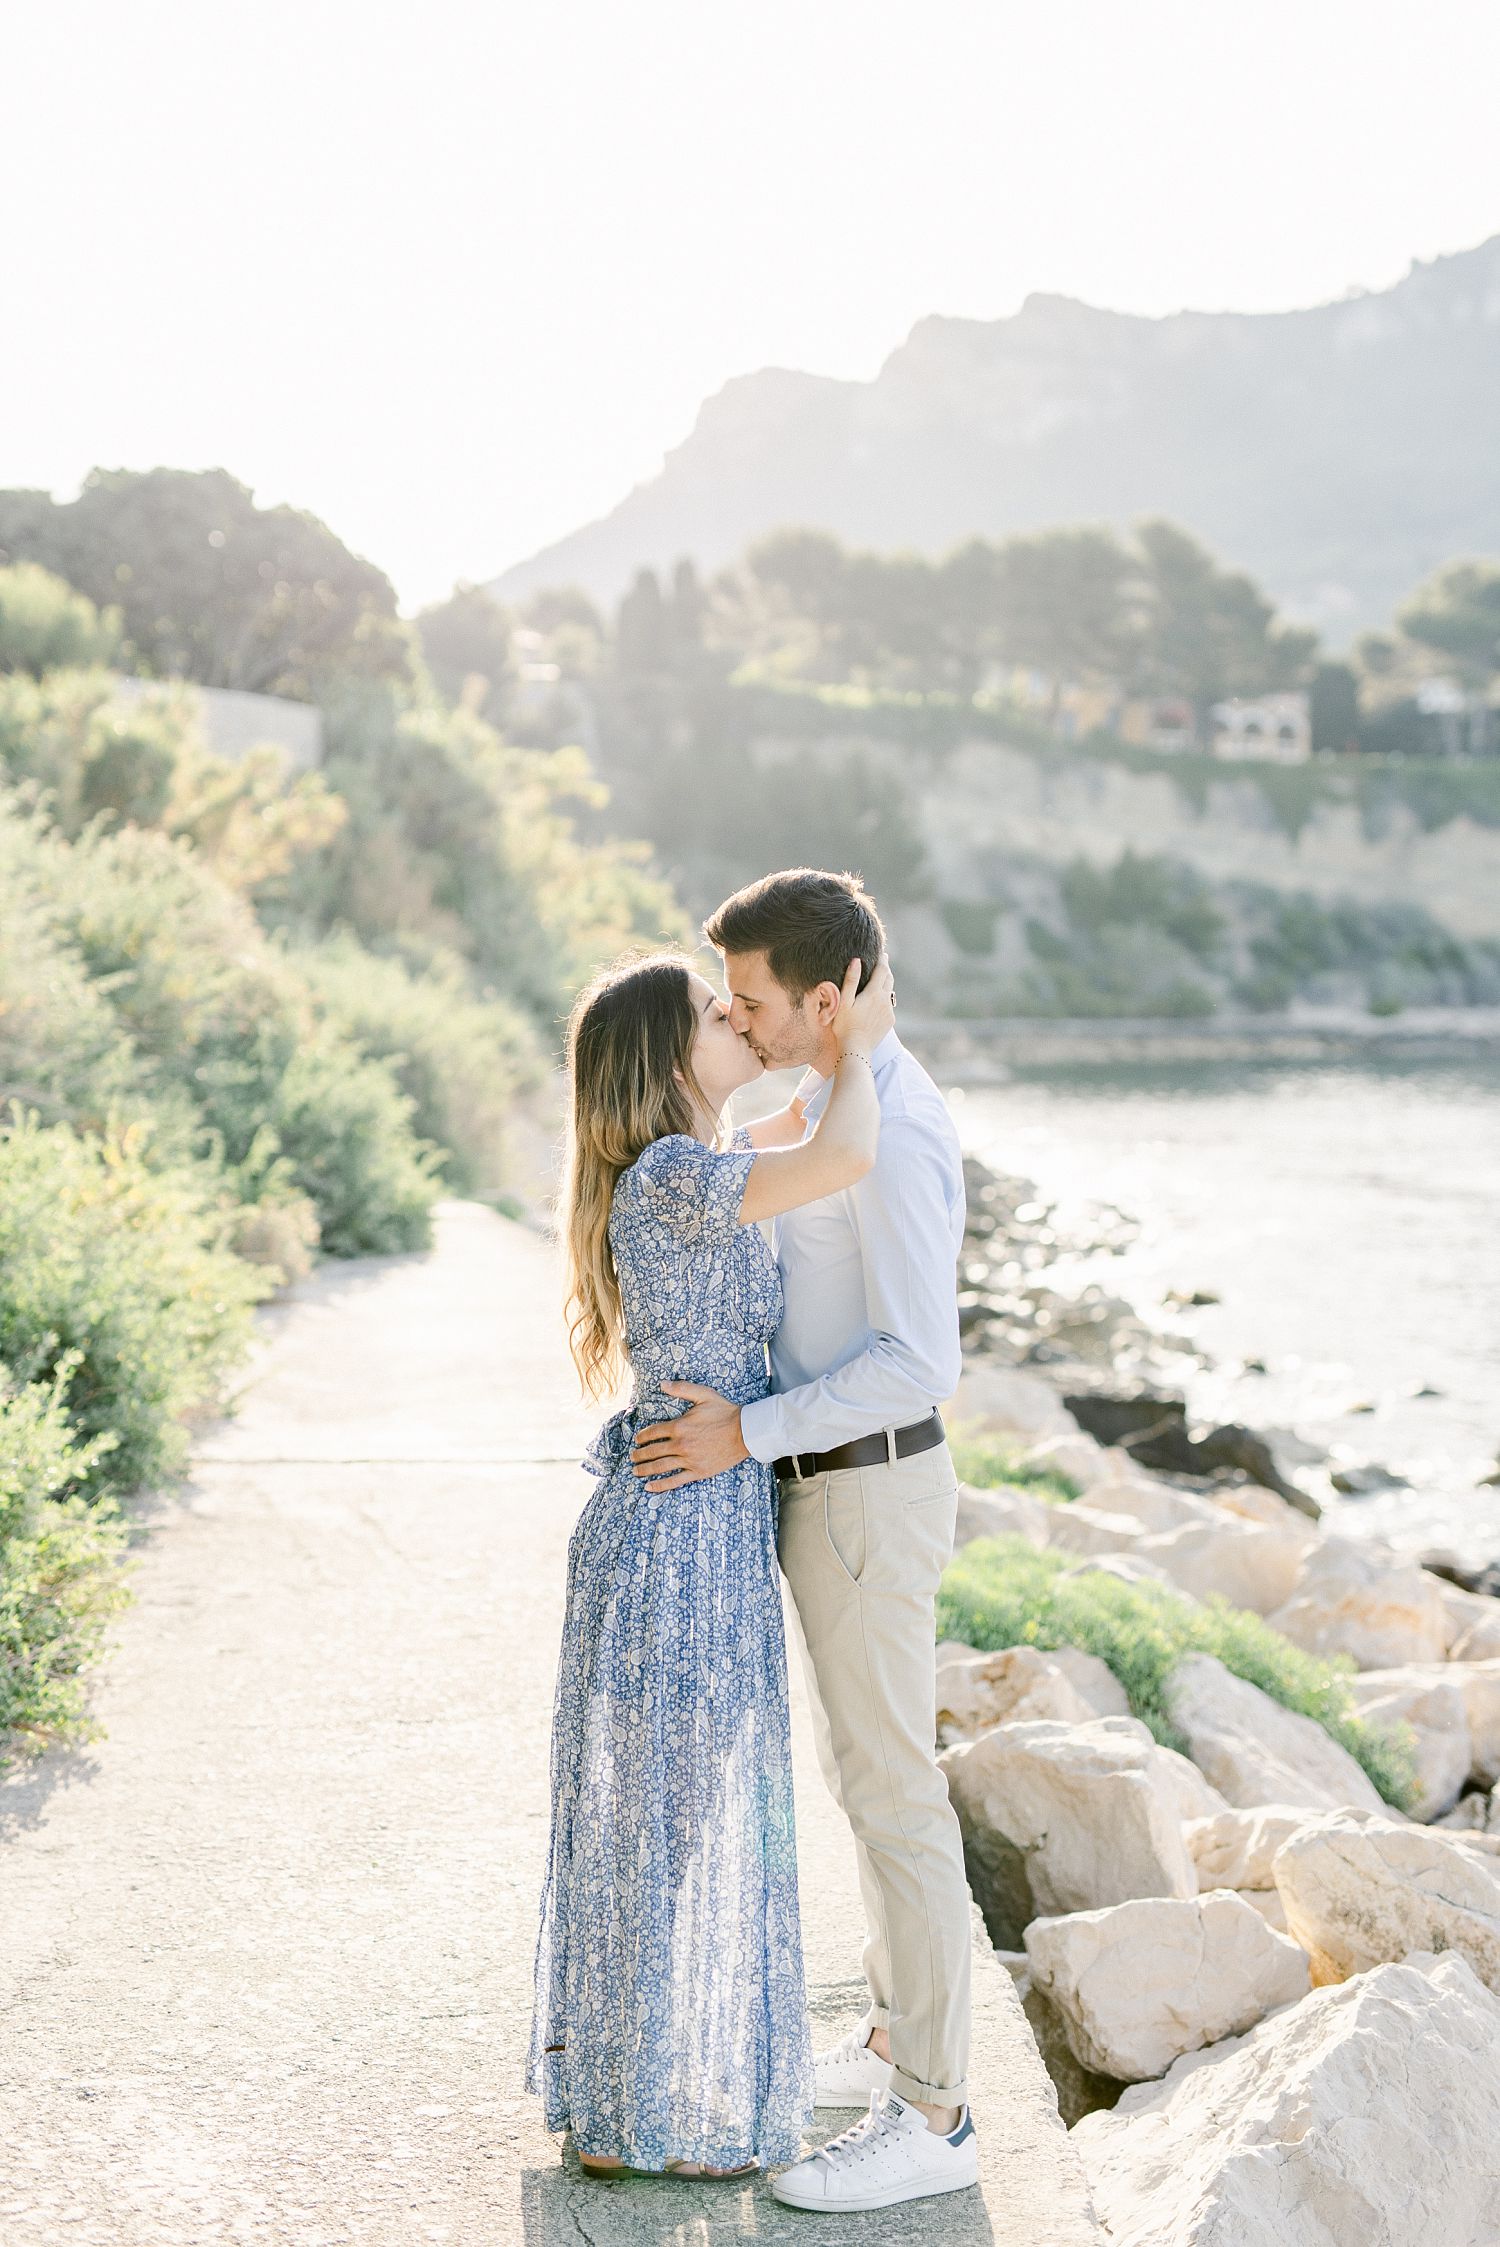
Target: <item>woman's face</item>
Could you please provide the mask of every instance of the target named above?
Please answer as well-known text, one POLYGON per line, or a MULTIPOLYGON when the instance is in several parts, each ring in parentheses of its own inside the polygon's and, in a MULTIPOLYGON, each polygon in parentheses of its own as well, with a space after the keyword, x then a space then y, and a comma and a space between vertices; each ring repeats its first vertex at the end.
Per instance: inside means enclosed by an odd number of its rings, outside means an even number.
POLYGON ((731 1025, 726 1005, 703 977, 693 973, 689 976, 690 993, 698 1024, 691 1053, 694 1074, 712 1110, 717 1114, 733 1092, 762 1074, 762 1064, 747 1042, 731 1025))

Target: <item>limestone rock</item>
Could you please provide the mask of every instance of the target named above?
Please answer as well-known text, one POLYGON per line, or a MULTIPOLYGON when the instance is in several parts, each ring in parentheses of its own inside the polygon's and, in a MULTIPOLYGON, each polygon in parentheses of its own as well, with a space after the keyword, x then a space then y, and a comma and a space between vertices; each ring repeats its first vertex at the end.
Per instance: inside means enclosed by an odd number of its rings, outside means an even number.
POLYGON ((1231 1674, 1215 1656, 1193 1653, 1177 1664, 1166 1681, 1163 1697, 1171 1718, 1186 1738, 1190 1757, 1228 1803, 1241 1809, 1270 1804, 1325 1810, 1347 1806, 1385 1812, 1381 1796, 1354 1758, 1310 1718, 1281 1706, 1252 1684, 1231 1674))
MULTIPOLYGON (((1191 1759, 1174 1750, 1161 1747, 1163 1777, 1170 1789, 1176 1812, 1184 1826, 1225 1814, 1229 1808, 1224 1798, 1210 1783, 1191 1759)), ((1206 1884, 1199 1880, 1200 1889, 1206 1884)))
POLYGON ((1488 2247, 1500 2237, 1500 2181, 1494 2161, 1475 2154, 1500 2142, 1500 2005, 1459 1958, 1414 1957, 1313 1995, 1262 2022, 1245 2036, 1177 2061, 1162 2081, 1129 2089, 1114 2110, 1082 2119, 1071 2135, 1113 2247, 1488 2247))
POLYGON ((1074 1424, 1069 1434, 1048 1437, 1032 1445, 1025 1454, 1028 1465, 1064 1475, 1074 1482, 1082 1492, 1088 1492, 1096 1485, 1110 1480, 1117 1471, 1117 1463, 1106 1449, 1074 1424))
MULTIPOLYGON (((1409 1726, 1414 1739, 1417 1794, 1412 1807, 1418 1819, 1429 1820, 1452 1808, 1471 1772, 1473 1749, 1465 1696, 1454 1665, 1440 1664, 1361 1672, 1351 1683, 1352 1695, 1361 1714, 1374 1729, 1394 1734, 1401 1725, 1409 1726)), ((1500 1678, 1496 1677, 1497 1738, 1500 1734, 1500 1678)))
POLYGON ((1108 1452, 1105 1459, 1120 1463, 1109 1475, 1089 1488, 1089 1502, 1104 1511, 1127 1515, 1137 1521, 1145 1533, 1165 1532, 1193 1522, 1214 1522, 1220 1512, 1209 1500, 1148 1475, 1122 1452, 1108 1452))
POLYGON ((1009 1723, 946 1751, 940 1759, 961 1825, 971 1885, 994 1943, 1014 1949, 1033 1917, 1084 1910, 1147 1895, 1193 1897, 1198 1881, 1183 1840, 1178 1810, 1178 1780, 1145 1726, 1129 1717, 1110 1717, 1072 1726, 1054 1722, 1009 1723))
POLYGON ((1164 1567, 1172 1581, 1202 1601, 1217 1593, 1232 1605, 1264 1615, 1288 1601, 1303 1569, 1307 1540, 1271 1526, 1224 1517, 1194 1522, 1142 1539, 1135 1549, 1139 1555, 1164 1567))
POLYGON ((1129 1704, 1125 1689, 1102 1658, 1071 1646, 1050 1649, 1049 1658, 1061 1667, 1075 1688, 1090 1705, 1095 1716, 1129 1715, 1129 1704))
POLYGON ((1225 1485, 1213 1491, 1210 1502, 1214 1507, 1235 1517, 1279 1530, 1297 1541, 1304 1555, 1317 1540, 1318 1533, 1305 1514, 1274 1491, 1255 1482, 1225 1485))
POLYGON ((1066 1723, 1087 1723, 1097 1714, 1056 1661, 1033 1647, 1019 1645, 988 1653, 966 1650, 964 1656, 939 1663, 936 1675, 937 1736, 944 1745, 975 1736, 1005 1722, 1051 1719, 1066 1723))
POLYGON ((1500 1599, 1460 1588, 1439 1580, 1439 1594, 1451 1634, 1448 1651, 1451 1658, 1469 1662, 1500 1658, 1500 1599))
POLYGON ((1289 1934, 1310 1954, 1315 1983, 1338 1981, 1419 1950, 1460 1951, 1488 1987, 1500 1994, 1500 1857, 1486 1856, 1463 1835, 1373 1819, 1360 1825, 1336 1813, 1307 1823, 1284 1843, 1273 1861, 1276 1885, 1286 1909, 1289 1934))
POLYGON ((1488 1792, 1477 1791, 1464 1795, 1453 1809, 1435 1822, 1435 1829, 1500 1836, 1500 1786, 1488 1792))
POLYGON ((955 1520, 955 1549, 984 1537, 1018 1533, 1038 1548, 1047 1545, 1052 1508, 1034 1493, 1010 1486, 981 1490, 960 1483, 955 1520))
POLYGON ((1085 2114, 1113 2107, 1125 2086, 1122 2082, 1087 2069, 1078 2061, 1068 2041, 1064 2019, 1055 2004, 1036 1986, 1026 1951, 995 1951, 996 1958, 1010 1973, 1041 2059, 1053 2083, 1061 2119, 1068 2129, 1085 2114))
POLYGON ((1053 1387, 1037 1375, 980 1360, 967 1363, 948 1413, 954 1427, 968 1425, 1030 1439, 1077 1436, 1080 1430, 1053 1387))
POLYGON ((1184 1600, 1191 1597, 1173 1584, 1163 1568, 1156 1562, 1142 1558, 1138 1551, 1091 1554, 1063 1572, 1067 1579, 1091 1573, 1107 1574, 1130 1585, 1157 1584, 1175 1592, 1184 1600))
POLYGON ((1191 1899, 1146 1898, 1064 1917, 1037 1919, 1026 1930, 1025 1946, 1036 1984, 1061 2012, 1073 2052, 1084 2068, 1133 2083, 1160 2074, 1181 2055, 1245 2031, 1271 2010, 1307 1994, 1309 1978, 1307 1957, 1231 1890, 1221 1890, 1191 1899))
POLYGON ((1184 1840, 1197 1869, 1201 1891, 1223 1887, 1241 1890, 1273 1890, 1272 1861, 1278 1848, 1310 1817, 1306 1807, 1267 1803, 1250 1809, 1229 1808, 1211 1816, 1199 1817, 1185 1827, 1184 1840))
POLYGON ((1248 1889, 1234 1891, 1245 1903, 1257 1910, 1267 1925, 1279 1934, 1288 1935, 1288 1926, 1285 1908, 1277 1891, 1273 1888, 1268 1890, 1248 1889))
POLYGON ((1500 1779, 1500 1655, 1486 1659, 1454 1660, 1449 1667, 1463 1694, 1472 1743, 1472 1776, 1481 1786, 1494 1786, 1500 1779))
POLYGON ((1296 1587, 1288 1599, 1268 1615, 1273 1626, 1305 1649, 1320 1654, 1348 1653, 1360 1668, 1382 1668, 1443 1659, 1452 1634, 1437 1579, 1412 1561, 1402 1560, 1383 1544, 1328 1535, 1311 1548, 1296 1587))
POLYGON ((1102 1553, 1126 1552, 1143 1543, 1144 1534, 1140 1523, 1127 1514, 1109 1512, 1080 1500, 1053 1507, 1049 1523, 1049 1542, 1053 1548, 1091 1555, 1102 1553))

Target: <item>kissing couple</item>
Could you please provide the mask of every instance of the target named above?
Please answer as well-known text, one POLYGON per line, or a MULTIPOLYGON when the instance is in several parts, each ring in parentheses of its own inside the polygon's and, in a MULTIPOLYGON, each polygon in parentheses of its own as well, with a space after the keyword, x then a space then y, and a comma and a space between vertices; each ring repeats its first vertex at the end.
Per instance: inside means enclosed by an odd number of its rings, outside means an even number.
POLYGON ((552 1831, 542 1904, 528 2088, 543 2095, 547 2128, 570 2132, 585 2174, 737 2178, 776 2168, 770 2191, 795 2209, 858 2211, 966 2188, 979 2174, 967 2089, 970 1909, 957 1821, 935 1760, 934 1601, 955 1535, 956 1481, 939 1409, 960 1373, 955 1273, 965 1218, 960 1146, 941 1094, 898 1038, 881 920, 856 878, 799 869, 771 875, 726 900, 704 930, 723 960, 725 998, 677 957, 619 966, 581 996, 569 1026, 570 1126, 563 1204, 572 1352, 588 1392, 607 1394, 630 1368, 634 1398, 603 1427, 586 1462, 599 1481, 572 1534, 552 1740, 552 1831), (799 1623, 822 1770, 855 1836, 865 1915, 869 2008, 856 2030, 813 2059, 801 1956, 780 1561, 799 1623), (719 1118, 731 1095, 771 1067, 809 1069, 788 1108, 725 1139, 719 1118), (803 2159, 813 2109, 860 2105, 862 2119, 803 2159))

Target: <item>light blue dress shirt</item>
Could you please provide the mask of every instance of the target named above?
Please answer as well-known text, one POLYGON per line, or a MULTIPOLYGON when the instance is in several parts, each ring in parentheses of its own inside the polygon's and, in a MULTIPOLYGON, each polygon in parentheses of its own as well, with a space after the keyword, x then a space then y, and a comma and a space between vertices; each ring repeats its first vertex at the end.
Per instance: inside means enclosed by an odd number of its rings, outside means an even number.
MULTIPOLYGON (((959 1137, 937 1086, 892 1031, 871 1058, 883 1121, 873 1170, 853 1187, 775 1219, 771 1236, 783 1283, 786 1311, 770 1346, 772 1395, 741 1408, 742 1438, 753 1457, 769 1463, 786 1454, 830 1449, 851 1439, 918 1421, 955 1392, 961 1369, 955 1272, 966 1219, 959 1137)), ((825 1082, 807 1106, 810 1129, 832 1090, 825 1082)))

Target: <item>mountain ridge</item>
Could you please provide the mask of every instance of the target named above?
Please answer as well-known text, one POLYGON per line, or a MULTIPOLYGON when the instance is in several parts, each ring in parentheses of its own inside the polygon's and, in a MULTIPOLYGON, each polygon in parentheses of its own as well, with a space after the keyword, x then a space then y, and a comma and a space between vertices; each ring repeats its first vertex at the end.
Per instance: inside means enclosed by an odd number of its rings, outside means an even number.
POLYGON ((770 367, 735 376, 704 401, 686 438, 609 512, 499 575, 494 590, 512 600, 545 584, 580 583, 598 599, 614 600, 641 566, 669 567, 683 554, 712 571, 765 531, 794 522, 831 530, 852 544, 940 553, 969 536, 1000 537, 1057 523, 1170 516, 1263 580, 1285 608, 1336 637, 1385 620, 1393 604, 1429 571, 1456 554, 1500 552, 1500 233, 1471 249, 1414 264, 1393 286, 1286 311, 1129 314, 1040 290, 998 321, 926 314, 867 382, 770 367))

